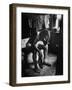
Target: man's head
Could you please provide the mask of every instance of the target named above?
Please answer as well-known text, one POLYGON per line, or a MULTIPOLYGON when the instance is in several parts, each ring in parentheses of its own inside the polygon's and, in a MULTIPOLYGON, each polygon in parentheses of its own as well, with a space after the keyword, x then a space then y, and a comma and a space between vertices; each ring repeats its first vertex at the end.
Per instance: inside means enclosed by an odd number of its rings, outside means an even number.
POLYGON ((45 46, 48 42, 49 40, 49 35, 47 30, 42 30, 39 34, 39 38, 38 38, 41 42, 42 40, 45 46))

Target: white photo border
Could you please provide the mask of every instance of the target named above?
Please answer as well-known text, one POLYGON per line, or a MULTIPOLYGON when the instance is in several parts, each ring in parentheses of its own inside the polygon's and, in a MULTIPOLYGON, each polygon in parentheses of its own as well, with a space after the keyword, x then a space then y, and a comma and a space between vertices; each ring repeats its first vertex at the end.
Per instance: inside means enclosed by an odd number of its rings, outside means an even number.
POLYGON ((46 8, 36 8, 32 7, 34 8, 30 7, 16 7, 16 82, 17 84, 24 83, 36 83, 45 82, 49 82, 64 81, 68 81, 68 10, 64 9, 52 9, 48 8, 50 9, 46 8), (64 71, 63 75, 50 76, 46 76, 32 77, 21 77, 21 13, 33 13, 48 14, 63 14, 63 71, 64 71))

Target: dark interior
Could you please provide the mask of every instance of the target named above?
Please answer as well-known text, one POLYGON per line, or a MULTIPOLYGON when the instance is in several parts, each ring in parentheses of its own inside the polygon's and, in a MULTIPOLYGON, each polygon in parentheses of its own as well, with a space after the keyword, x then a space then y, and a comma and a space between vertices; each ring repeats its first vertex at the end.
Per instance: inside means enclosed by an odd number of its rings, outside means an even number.
MULTIPOLYGON (((56 75, 63 75, 63 16, 62 14, 62 18, 60 22, 59 21, 60 31, 59 33, 56 33, 56 30, 51 28, 55 25, 56 19, 56 15, 54 14, 49 14, 50 16, 49 20, 50 22, 49 28, 47 28, 50 32, 50 36, 49 43, 48 47, 49 45, 48 49, 49 47, 48 52, 49 53, 51 53, 56 55, 57 56, 56 69, 56 75)), ((22 13, 21 16, 22 14, 21 19, 22 17, 21 21, 22 19, 22 25, 21 23, 22 27, 22 39, 24 39, 30 37, 33 32, 33 30, 36 30, 36 26, 35 28, 33 24, 36 22, 34 21, 32 21, 32 25, 30 28, 28 20, 36 17, 41 15, 43 14, 39 14, 27 13, 22 13)), ((22 77, 29 76, 25 73, 25 69, 28 67, 29 63, 28 64, 26 59, 25 61, 22 61, 22 77)), ((27 49, 22 48, 22 51, 25 50, 27 51, 27 49)), ((43 25, 42 28, 43 29, 46 27, 43 25)), ((35 20, 37 19, 32 19, 35 20)))

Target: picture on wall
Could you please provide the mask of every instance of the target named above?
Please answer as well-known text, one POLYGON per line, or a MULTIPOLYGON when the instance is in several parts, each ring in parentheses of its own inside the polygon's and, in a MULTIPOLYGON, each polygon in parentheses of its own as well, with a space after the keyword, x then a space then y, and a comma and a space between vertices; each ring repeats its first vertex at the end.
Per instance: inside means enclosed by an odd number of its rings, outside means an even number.
POLYGON ((19 86, 23 85, 25 86, 30 85, 34 85, 58 83, 65 83, 70 82, 70 7, 50 6, 39 5, 15 4, 11 4, 10 7, 10 85, 15 86, 19 86))

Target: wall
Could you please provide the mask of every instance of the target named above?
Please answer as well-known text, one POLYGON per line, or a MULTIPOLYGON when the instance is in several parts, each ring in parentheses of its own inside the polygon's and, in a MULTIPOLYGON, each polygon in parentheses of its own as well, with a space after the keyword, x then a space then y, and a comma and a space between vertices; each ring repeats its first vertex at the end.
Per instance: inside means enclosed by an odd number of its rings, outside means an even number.
MULTIPOLYGON (((27 3, 31 4, 29 3, 42 4, 51 5, 55 5, 59 6, 57 5, 64 6, 70 6, 72 11, 72 6, 71 7, 72 1, 72 0, 0 0, 0 90, 25 90, 23 89, 28 90, 35 90, 39 89, 40 90, 45 90, 43 89, 48 90, 58 90, 58 89, 62 90, 66 89, 64 90, 71 90, 72 88, 72 82, 70 84, 60 84, 56 85, 58 84, 50 85, 36 86, 21 87, 13 87, 9 86, 8 82, 9 84, 9 4, 12 3, 27 3)), ((72 18, 72 15, 72 13, 71 11, 71 15, 72 18)), ((71 23, 72 21, 71 17, 71 19, 71 23)), ((72 80, 72 79, 71 77, 71 82, 72 80)), ((71 50, 72 52, 72 47, 71 50)), ((72 76, 72 71, 71 74, 72 76)), ((72 27, 71 28, 72 30, 72 27)), ((71 32, 72 34, 72 31, 71 32)), ((72 36, 71 37, 72 39, 72 36)), ((71 58, 72 60, 72 57, 71 58)), ((71 63, 72 65, 72 62, 71 63)), ((71 67, 72 69, 72 66, 71 67)))

